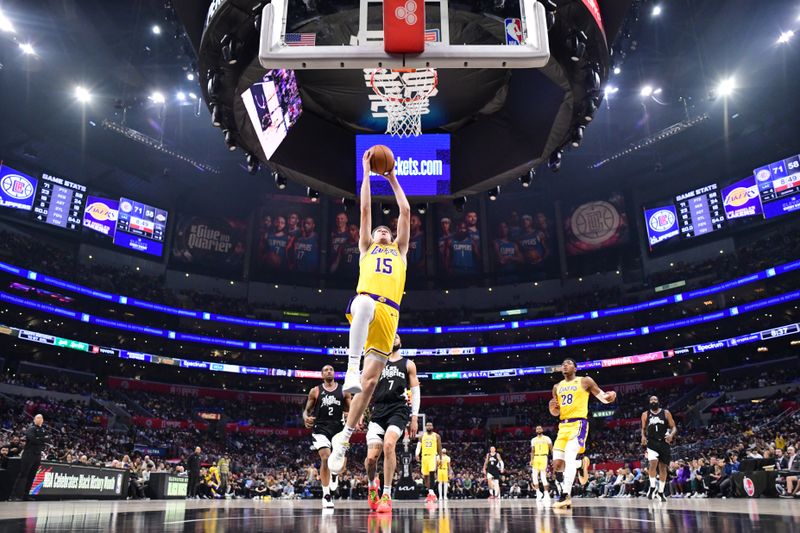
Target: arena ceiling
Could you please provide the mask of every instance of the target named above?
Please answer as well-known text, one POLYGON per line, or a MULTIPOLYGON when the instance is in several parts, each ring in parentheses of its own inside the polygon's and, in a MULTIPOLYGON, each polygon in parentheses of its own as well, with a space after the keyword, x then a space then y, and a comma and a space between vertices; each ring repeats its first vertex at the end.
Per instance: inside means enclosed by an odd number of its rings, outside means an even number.
MULTIPOLYGON (((0 159, 63 175, 109 194, 129 194, 158 205, 226 214, 248 212, 273 185, 267 171, 248 176, 242 152, 228 152, 218 129, 212 127, 206 106, 197 107, 188 95, 201 89, 186 76, 195 66, 193 34, 186 35, 170 2, 151 0, 112 2, 100 0, 11 0, 3 3, 3 13, 15 23, 16 35, 0 34, 0 85, 5 102, 0 107, 0 159), (203 171, 102 128, 103 120, 124 121, 129 126, 188 156, 220 170, 219 174, 203 171), (80 106, 72 97, 75 85, 87 85, 95 97, 87 106, 80 106), (155 91, 163 92, 167 101, 163 111, 148 98, 155 91), (32 43, 37 56, 21 55, 18 43, 32 43), (184 93, 185 102, 177 101, 178 90, 184 93), (152 32, 154 24, 161 28, 159 36, 152 32)), ((735 178, 767 160, 798 150, 795 122, 800 102, 794 81, 800 62, 797 40, 782 45, 775 42, 782 31, 799 28, 797 2, 780 0, 756 8, 748 1, 688 0, 666 3, 660 17, 650 15, 654 2, 643 2, 630 38, 619 41, 615 56, 621 71, 608 82, 619 91, 608 94, 579 149, 567 152, 559 175, 540 167, 537 178, 541 192, 556 198, 593 190, 632 189, 654 197, 722 178, 735 178), (707 113, 710 119, 685 132, 593 170, 590 166, 671 124, 707 113), (709 97, 719 80, 735 75, 738 87, 728 99, 709 97), (641 98, 640 91, 645 84, 662 89, 657 98, 641 98)), ((511 185, 503 190, 506 195, 519 188, 511 185)))

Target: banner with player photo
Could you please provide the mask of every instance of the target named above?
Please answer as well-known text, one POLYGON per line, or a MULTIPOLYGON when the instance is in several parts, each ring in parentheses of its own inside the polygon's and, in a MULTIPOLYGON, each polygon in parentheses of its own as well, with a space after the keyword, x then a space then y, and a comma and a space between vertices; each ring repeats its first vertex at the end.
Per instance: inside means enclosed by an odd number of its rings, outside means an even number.
POLYGON ((532 272, 544 272, 554 275, 558 274, 558 257, 555 233, 555 218, 552 206, 529 196, 500 196, 496 201, 492 202, 487 213, 491 240, 489 246, 493 271, 503 277, 532 272))
POLYGON ((243 220, 181 214, 178 221, 170 259, 170 264, 185 267, 196 266, 206 272, 224 274, 242 274, 246 250, 247 222, 243 220))
POLYGON ((360 250, 359 246, 360 224, 360 212, 357 206, 346 211, 341 204, 332 204, 330 208, 331 213, 327 268, 331 276, 343 279, 357 279, 359 268, 360 250))
POLYGON ((436 204, 436 227, 435 234, 438 241, 437 260, 437 271, 442 276, 454 278, 482 274, 481 237, 479 227, 479 205, 477 199, 469 198, 462 211, 458 212, 451 202, 436 204))
POLYGON ((566 216, 564 220, 565 247, 567 255, 574 256, 609 248, 628 242, 629 238, 629 225, 624 196, 619 193, 611 193, 608 199, 603 200, 589 201, 565 210, 566 216))
MULTIPOLYGON (((276 275, 291 276, 299 281, 304 274, 317 274, 320 270, 321 254, 319 232, 321 228, 321 206, 317 203, 313 203, 307 197, 282 195, 267 195, 262 207, 256 212, 252 277, 259 279, 274 279, 276 275)), ((314 283, 315 279, 309 279, 308 283, 314 283)))

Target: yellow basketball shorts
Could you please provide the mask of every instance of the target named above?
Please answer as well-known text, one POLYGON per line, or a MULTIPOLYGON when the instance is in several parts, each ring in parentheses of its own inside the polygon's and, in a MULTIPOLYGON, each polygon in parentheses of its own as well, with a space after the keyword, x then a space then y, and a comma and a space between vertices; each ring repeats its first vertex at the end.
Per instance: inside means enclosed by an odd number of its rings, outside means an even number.
POLYGON ((434 456, 423 456, 421 459, 421 470, 423 476, 428 475, 432 473, 436 470, 436 462, 434 456))
POLYGON ((536 456, 531 463, 532 469, 538 471, 547 471, 547 456, 536 456))
MULTIPOLYGON (((372 353, 387 358, 391 355, 394 344, 394 340, 398 326, 399 320, 399 312, 391 306, 376 300, 375 309, 373 319, 370 323, 366 342, 364 348, 364 355, 372 353)), ((350 304, 348 304, 346 315, 348 321, 352 323, 352 316, 350 313, 350 304)))
POLYGON ((554 450, 565 451, 567 443, 573 440, 577 440, 579 447, 579 453, 585 452, 585 446, 589 427, 588 420, 584 419, 567 419, 560 423, 556 440, 554 444, 554 450))
POLYGON ((447 470, 438 469, 437 472, 437 481, 441 483, 449 483, 449 479, 448 472, 447 470))

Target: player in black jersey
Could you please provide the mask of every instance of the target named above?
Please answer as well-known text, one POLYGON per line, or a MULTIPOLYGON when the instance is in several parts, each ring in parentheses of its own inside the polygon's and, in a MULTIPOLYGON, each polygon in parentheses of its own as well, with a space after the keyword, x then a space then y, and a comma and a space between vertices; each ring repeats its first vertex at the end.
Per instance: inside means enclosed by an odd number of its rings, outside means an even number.
POLYGON ((392 482, 396 468, 396 445, 408 425, 409 436, 413 437, 417 434, 418 426, 417 416, 419 412, 420 400, 420 390, 415 363, 399 354, 401 343, 399 335, 395 335, 393 350, 382 372, 373 395, 373 404, 367 434, 368 453, 365 463, 369 484, 368 499, 370 508, 380 513, 391 512, 392 507, 391 494, 392 482), (379 480, 377 476, 377 462, 382 453, 384 458, 384 483, 382 496, 378 499, 379 480), (411 396, 409 406, 409 389, 411 396))
POLYGON ((647 447, 647 458, 649 462, 649 488, 647 494, 648 499, 656 497, 656 472, 658 467, 660 480, 658 487, 658 498, 663 502, 667 502, 664 491, 666 484, 668 466, 671 460, 671 453, 670 446, 678 430, 670 411, 661 408, 657 397, 652 395, 649 399, 649 409, 641 414, 641 429, 642 445, 647 447))
POLYGON ((310 389, 303 413, 304 424, 306 428, 312 429, 312 448, 318 451, 321 460, 320 475, 323 493, 323 508, 334 508, 333 499, 331 495, 331 491, 335 492, 338 485, 336 475, 332 476, 327 463, 331 450, 331 440, 334 435, 342 430, 352 396, 348 393, 343 393, 342 387, 334 380, 334 368, 330 365, 325 365, 322 370, 323 383, 310 389))
POLYGON ((500 454, 499 454, 494 446, 491 446, 488 454, 486 455, 483 467, 483 471, 486 476, 489 489, 489 499, 499 499, 501 495, 500 488, 500 478, 504 470, 504 463, 500 454))

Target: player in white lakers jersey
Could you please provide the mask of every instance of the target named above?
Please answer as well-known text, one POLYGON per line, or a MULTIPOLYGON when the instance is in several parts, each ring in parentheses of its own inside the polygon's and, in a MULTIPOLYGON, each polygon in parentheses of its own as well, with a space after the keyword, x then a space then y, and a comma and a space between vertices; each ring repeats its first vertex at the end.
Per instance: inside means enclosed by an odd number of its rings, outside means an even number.
MULTIPOLYGON (((370 160, 373 150, 368 150, 362 159, 363 173, 360 202, 361 219, 359 245, 361 254, 359 264, 359 279, 355 296, 348 305, 347 316, 351 323, 349 339, 348 364, 343 391, 354 395, 344 430, 332 438, 332 448, 328 463, 331 472, 338 474, 343 467, 350 438, 369 404, 387 360, 392 353, 399 319, 399 309, 404 290, 406 275, 406 260, 410 237, 410 206, 393 169, 385 176, 395 195, 399 209, 397 236, 393 242, 390 229, 382 225, 372 230, 370 178, 370 160), (359 373, 362 351, 364 356, 363 375, 359 373)), ((412 387, 412 414, 419 413, 419 387, 412 387)))
POLYGON ((584 452, 588 431, 588 406, 589 394, 593 395, 604 404, 611 403, 617 399, 615 391, 603 392, 591 377, 579 377, 575 375, 577 366, 574 360, 568 358, 562 362, 562 372, 564 379, 553 387, 553 398, 549 404, 550 413, 560 418, 558 433, 553 452, 553 469, 555 473, 557 486, 561 495, 558 502, 554 503, 553 508, 571 508, 571 492, 577 471, 577 455, 584 452))

